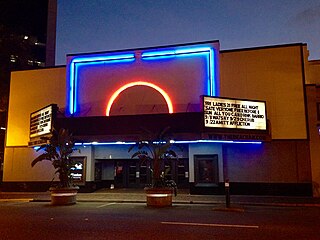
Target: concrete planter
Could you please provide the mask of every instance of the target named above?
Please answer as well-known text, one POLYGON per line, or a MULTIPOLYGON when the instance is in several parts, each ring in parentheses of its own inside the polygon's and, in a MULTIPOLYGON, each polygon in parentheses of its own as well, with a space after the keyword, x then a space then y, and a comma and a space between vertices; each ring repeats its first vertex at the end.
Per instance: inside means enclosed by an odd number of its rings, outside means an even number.
POLYGON ((49 189, 51 193, 51 205, 71 205, 76 203, 76 197, 79 187, 77 186, 73 187, 65 188, 58 188, 52 187, 49 189))
POLYGON ((147 202, 147 206, 154 207, 159 207, 159 208, 163 207, 167 207, 172 206, 172 198, 174 191, 172 188, 145 188, 147 202))

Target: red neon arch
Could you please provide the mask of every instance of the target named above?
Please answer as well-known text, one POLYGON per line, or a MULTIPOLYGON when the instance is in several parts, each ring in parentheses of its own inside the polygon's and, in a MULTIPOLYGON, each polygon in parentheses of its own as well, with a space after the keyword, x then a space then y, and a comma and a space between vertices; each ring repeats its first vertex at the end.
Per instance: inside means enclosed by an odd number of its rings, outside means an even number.
POLYGON ((147 86, 152 88, 158 91, 164 98, 166 102, 168 107, 169 113, 173 113, 173 107, 172 102, 168 94, 162 89, 156 85, 148 82, 140 81, 135 81, 137 82, 132 82, 125 85, 121 87, 113 93, 113 94, 109 100, 106 110, 106 116, 109 116, 112 105, 121 92, 122 92, 128 88, 135 86, 147 86))

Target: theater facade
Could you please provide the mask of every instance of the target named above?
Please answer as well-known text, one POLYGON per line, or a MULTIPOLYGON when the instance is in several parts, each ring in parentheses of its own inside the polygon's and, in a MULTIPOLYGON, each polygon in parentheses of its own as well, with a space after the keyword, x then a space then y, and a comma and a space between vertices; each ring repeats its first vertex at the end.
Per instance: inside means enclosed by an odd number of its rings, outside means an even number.
POLYGON ((7 191, 46 191, 51 182, 56 180, 50 162, 39 164, 31 169, 31 162, 39 153, 34 149, 41 144, 41 136, 50 135, 53 128, 68 128, 76 138, 78 151, 72 156, 78 164, 73 174, 82 191, 94 191, 100 188, 142 188, 150 183, 151 175, 150 166, 135 159, 128 150, 136 141, 149 140, 164 129, 168 129, 166 134, 178 154, 178 159, 162 163, 166 176, 176 182, 179 188, 190 189, 190 194, 224 194, 224 181, 229 180, 231 193, 237 194, 311 196, 317 194, 319 159, 317 144, 320 144, 316 106, 319 95, 317 81, 318 62, 309 63, 307 59, 308 53, 306 44, 294 44, 224 51, 220 51, 219 41, 205 42, 147 48, 83 54, 71 54, 66 57, 66 66, 35 70, 12 72, 11 82, 4 166, 3 189, 7 191))

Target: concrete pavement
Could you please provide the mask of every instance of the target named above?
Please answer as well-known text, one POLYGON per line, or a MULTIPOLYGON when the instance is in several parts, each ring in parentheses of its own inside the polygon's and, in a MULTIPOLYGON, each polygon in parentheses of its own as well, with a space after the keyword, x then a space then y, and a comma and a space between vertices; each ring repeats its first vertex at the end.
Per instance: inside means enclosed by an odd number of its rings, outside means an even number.
MULTIPOLYGON (((320 207, 320 198, 306 197, 269 196, 258 196, 236 195, 231 195, 230 199, 231 205, 256 205, 285 206, 320 207)), ((141 189, 101 189, 92 193, 78 193, 77 198, 77 202, 126 202, 145 203, 146 199, 145 192, 141 189)), ((186 190, 179 190, 177 196, 173 198, 173 204, 216 204, 221 205, 225 204, 226 198, 224 195, 192 195, 186 190)), ((0 192, 0 201, 41 201, 43 202, 50 201, 50 192, 0 192)))

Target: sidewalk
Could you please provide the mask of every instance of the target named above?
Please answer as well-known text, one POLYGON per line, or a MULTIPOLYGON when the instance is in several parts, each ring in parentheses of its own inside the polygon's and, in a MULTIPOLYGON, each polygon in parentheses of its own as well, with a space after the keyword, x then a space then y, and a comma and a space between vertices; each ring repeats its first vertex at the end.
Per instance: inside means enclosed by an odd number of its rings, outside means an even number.
MULTIPOLYGON (((239 205, 274 206, 291 206, 314 207, 320 207, 320 198, 304 197, 258 196, 236 195, 230 195, 231 204, 239 205)), ((146 197, 144 191, 140 189, 116 189, 112 190, 108 189, 102 189, 92 193, 78 193, 77 198, 77 202, 117 202, 121 203, 125 202, 132 203, 146 203, 146 197)), ((225 204, 225 195, 191 195, 186 191, 181 190, 176 197, 173 197, 173 204, 218 204, 220 205, 225 204)), ((45 202, 50 201, 50 192, 0 192, 0 201, 30 201, 45 202)))

